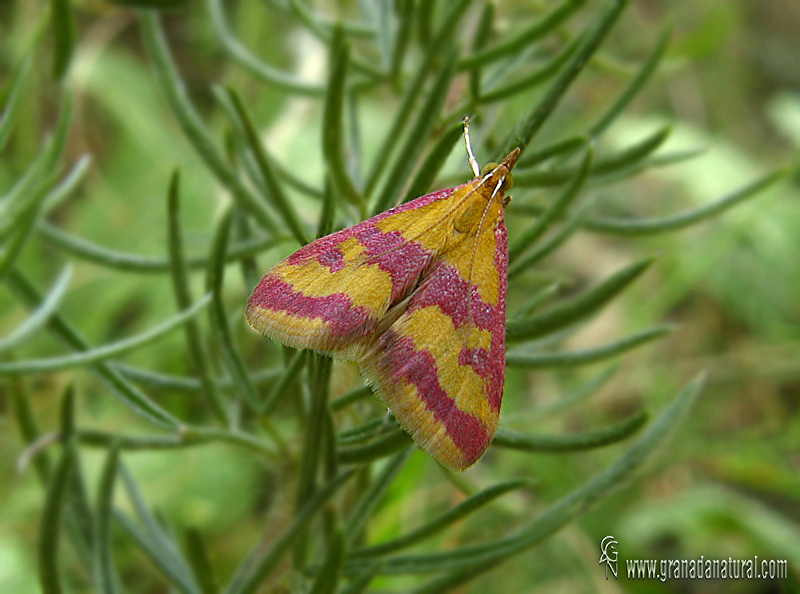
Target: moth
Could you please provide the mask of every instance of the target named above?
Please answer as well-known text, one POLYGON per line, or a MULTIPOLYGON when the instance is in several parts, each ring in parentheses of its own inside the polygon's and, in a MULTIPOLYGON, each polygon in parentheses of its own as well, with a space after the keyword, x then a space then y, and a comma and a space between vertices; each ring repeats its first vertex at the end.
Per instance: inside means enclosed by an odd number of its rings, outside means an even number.
POLYGON ((485 453, 493 438, 499 418, 505 378, 505 337, 508 249, 504 210, 510 199, 506 195, 513 183, 511 171, 521 152, 515 148, 498 164, 488 164, 479 172, 465 125, 469 161, 476 178, 462 185, 427 194, 360 223, 307 244, 271 268, 253 290, 246 307, 246 320, 254 330, 284 345, 319 352, 356 363, 364 377, 414 442, 442 465, 453 470, 465 470, 485 453))

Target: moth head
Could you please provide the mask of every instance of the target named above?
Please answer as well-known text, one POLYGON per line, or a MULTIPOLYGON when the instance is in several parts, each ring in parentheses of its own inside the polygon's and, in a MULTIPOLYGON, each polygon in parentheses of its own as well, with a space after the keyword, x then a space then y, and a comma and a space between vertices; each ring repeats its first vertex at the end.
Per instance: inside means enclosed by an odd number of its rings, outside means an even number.
POLYGON ((513 177, 511 170, 516 162, 520 154, 520 149, 516 148, 505 157, 501 163, 488 163, 482 168, 480 178, 488 178, 487 182, 490 187, 495 187, 497 184, 502 183, 499 193, 504 194, 512 189, 513 183, 513 177))

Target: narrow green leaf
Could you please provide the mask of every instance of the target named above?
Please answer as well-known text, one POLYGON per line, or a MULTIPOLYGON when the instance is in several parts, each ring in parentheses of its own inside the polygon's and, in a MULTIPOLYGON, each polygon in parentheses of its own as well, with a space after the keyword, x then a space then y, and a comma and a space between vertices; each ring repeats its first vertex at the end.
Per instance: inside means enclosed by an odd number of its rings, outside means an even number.
POLYGON ((74 450, 67 480, 67 493, 64 497, 67 505, 65 519, 69 534, 80 556, 91 564, 91 552, 94 545, 95 533, 94 520, 85 487, 84 479, 75 447, 75 390, 74 385, 70 383, 65 390, 60 409, 60 427, 59 436, 64 448, 74 450))
POLYGON ((119 510, 114 510, 114 517, 117 522, 141 549, 142 551, 169 581, 172 586, 187 594, 200 594, 199 588, 194 584, 193 577, 187 566, 177 565, 174 557, 171 553, 173 548, 165 549, 163 545, 155 541, 150 534, 138 527, 133 520, 119 510))
POLYGON ((211 428, 192 426, 185 426, 181 428, 181 433, 184 439, 189 443, 219 441, 245 447, 274 461, 278 458, 274 450, 270 447, 261 439, 240 431, 211 428))
MULTIPOLYGON (((272 544, 268 551, 260 557, 251 572, 249 565, 238 569, 226 591, 229 594, 250 594, 256 592, 261 584, 275 568, 281 559, 288 551, 295 539, 306 527, 322 506, 326 504, 341 485, 345 482, 355 473, 352 469, 342 473, 322 487, 296 512, 290 525, 281 535, 275 538, 273 533, 268 535, 272 544)), ((256 545, 259 551, 262 547, 260 543, 256 545)))
POLYGON ((59 183, 47 194, 42 203, 42 212, 46 213, 50 212, 72 194, 82 181, 90 166, 92 161, 91 155, 87 154, 82 154, 75 163, 75 164, 59 183))
POLYGON ((409 447, 391 458, 372 482, 369 487, 362 495, 360 499, 354 506, 348 518, 345 530, 348 543, 352 543, 364 528, 368 519, 379 502, 386 493, 392 482, 405 465, 415 448, 409 447))
POLYGON ((31 53, 28 53, 17 65, 11 73, 5 95, 5 104, 0 115, 0 150, 2 150, 10 137, 16 123, 23 101, 28 80, 30 76, 32 60, 31 53))
POLYGON ((303 172, 296 172, 292 169, 287 167, 274 160, 273 164, 278 176, 289 186, 307 195, 312 198, 319 199, 324 197, 324 190, 308 182, 303 176, 303 172))
MULTIPOLYGON (((69 532, 72 540, 83 560, 88 561, 88 568, 93 565, 91 556, 95 541, 95 523, 92 509, 90 504, 84 476, 76 450, 74 458, 72 462, 68 486, 69 492, 66 499, 68 506, 66 519, 69 532)), ((61 405, 60 440, 68 447, 75 447, 76 424, 75 417, 75 391, 74 384, 69 384, 66 389, 61 405)))
POLYGON ((43 594, 60 594, 62 590, 62 582, 58 567, 58 553, 62 519, 69 487, 70 478, 76 454, 73 442, 66 442, 52 478, 48 486, 43 512, 39 536, 39 579, 43 594))
POLYGON ((511 263, 517 258, 523 254, 525 250, 534 245, 556 220, 563 216, 576 199, 583 187, 593 163, 593 149, 589 145, 581 164, 570 183, 564 190, 549 206, 538 220, 519 235, 509 246, 509 256, 511 263))
MULTIPOLYGON (((35 444, 42 434, 31 408, 26 386, 22 381, 12 381, 9 390, 12 396, 13 409, 23 441, 28 446, 35 444)), ((50 481, 52 469, 46 450, 40 448, 35 454, 32 460, 36 471, 42 484, 46 485, 50 481)))
MULTIPOLYGON (((659 147, 669 136, 672 130, 671 126, 665 126, 637 143, 613 154, 599 157, 594 163, 590 173, 592 177, 607 175, 629 168, 641 162, 659 147)), ((516 185, 523 187, 545 187, 561 185, 574 178, 580 169, 573 167, 552 167, 548 169, 535 171, 515 170, 514 179, 516 185)))
POLYGON ((73 435, 75 431, 75 389, 74 384, 69 384, 65 390, 60 409, 60 437, 62 442, 66 443, 73 435))
POLYGON ((393 2, 379 2, 375 3, 371 10, 367 9, 365 3, 362 2, 360 7, 362 11, 374 24, 376 34, 374 42, 374 46, 380 52, 381 58, 381 68, 387 68, 391 59, 391 48, 392 44, 391 25, 392 12, 391 5, 397 3, 393 2))
POLYGON ((585 229, 595 232, 626 236, 642 236, 668 232, 690 226, 707 220, 744 201, 757 195, 773 185, 786 178, 791 169, 786 168, 772 172, 746 186, 710 203, 678 214, 659 217, 631 219, 625 219, 605 217, 594 217, 587 219, 583 225, 585 229))
MULTIPOLYGON (((192 377, 180 376, 152 371, 119 362, 114 364, 114 368, 126 377, 150 387, 184 393, 198 392, 202 390, 202 385, 199 379, 192 377)), ((251 381, 257 386, 273 383, 278 376, 283 373, 284 369, 268 368, 251 373, 251 381)), ((220 389, 229 391, 235 388, 232 381, 228 378, 221 378, 218 383, 220 389)))
POLYGON ((457 54, 454 49, 448 55, 423 104, 418 112, 417 118, 407 133, 406 139, 400 151, 400 155, 388 175, 382 192, 376 201, 372 213, 382 212, 397 202, 400 193, 436 122, 446 99, 455 70, 457 54))
MULTIPOLYGON (((362 90, 354 87, 356 86, 352 84, 345 95, 346 122, 345 135, 345 146, 349 147, 347 152, 348 160, 347 160, 350 176, 355 182, 361 183, 361 167, 363 159, 362 139, 364 138, 364 134, 362 130, 360 102, 362 94, 362 90)), ((361 206, 366 206, 366 199, 360 191, 359 195, 364 201, 361 206)))
POLYGON ((56 168, 57 160, 48 158, 52 153, 54 145, 52 140, 48 147, 32 161, 23 174, 19 176, 10 190, 2 197, 3 211, 3 218, 0 222, 0 240, 5 240, 11 233, 15 231, 19 221, 27 213, 38 206, 41 202, 50 185, 55 182, 57 174, 56 168))
POLYGON ((57 278, 52 287, 38 307, 27 318, 5 337, 0 338, 0 354, 18 347, 43 327, 58 308, 68 288, 72 273, 72 264, 67 264, 57 278))
MULTIPOLYGON (((139 273, 171 273, 170 260, 166 258, 142 256, 111 250, 64 232, 42 220, 36 228, 41 239, 64 250, 71 255, 100 265, 124 272, 139 273)), ((227 262, 237 261, 244 257, 255 255, 288 240, 286 236, 258 238, 248 241, 232 244, 225 256, 227 262)), ((190 270, 206 269, 208 265, 208 257, 186 257, 186 267, 190 270)))
POLYGON ((364 385, 349 392, 331 402, 331 408, 334 412, 342 409, 350 405, 369 397, 373 393, 369 386, 364 385))
POLYGON ((434 181, 456 144, 464 135, 464 124, 460 122, 448 128, 430 151, 410 185, 402 202, 407 202, 428 193, 434 181))
POLYGON ((96 447, 109 448, 116 439, 121 450, 130 450, 134 451, 187 448, 216 442, 237 445, 274 461, 278 458, 275 451, 269 447, 262 440, 241 432, 185 426, 181 428, 180 432, 169 435, 145 436, 129 436, 95 430, 78 430, 77 437, 79 442, 90 447, 96 447))
MULTIPOLYGON (((431 46, 431 26, 434 21, 434 15, 436 0, 424 1, 418 3, 417 12, 417 34, 422 45, 427 46, 431 46)), ((447 20, 447 16, 443 20, 446 26, 447 20)))
POLYGON ((276 382, 274 382, 261 407, 261 414, 266 417, 272 413, 276 405, 286 394, 291 387, 297 382, 306 362, 306 351, 302 350, 297 350, 292 356, 285 369, 276 382))
POLYGON ((208 311, 211 328, 222 353, 225 365, 234 383, 238 389, 238 395, 254 409, 258 408, 258 395, 242 359, 240 350, 235 347, 228 322, 222 295, 225 265, 225 253, 227 249, 233 212, 229 207, 220 219, 214 233, 206 276, 206 289, 212 296, 208 311))
POLYGON ((546 286, 538 291, 515 312, 511 319, 516 320, 524 319, 530 317, 545 304, 553 299, 561 288, 561 282, 556 282, 546 286))
POLYGON ((185 532, 185 538, 187 546, 188 559, 196 577, 202 594, 216 594, 220 591, 202 534, 195 528, 188 528, 185 532))
POLYGON ((43 165, 43 171, 48 175, 52 172, 56 173, 60 166, 61 161, 64 155, 72 126, 74 107, 74 90, 69 87, 63 87, 61 94, 61 102, 59 115, 53 135, 48 144, 44 152, 45 159, 43 165))
POLYGON ((705 153, 707 149, 703 147, 684 151, 676 151, 668 153, 664 153, 643 159, 629 166, 621 168, 590 180, 590 187, 596 187, 605 186, 618 183, 638 175, 643 172, 653 168, 665 167, 677 164, 691 160, 705 153))
MULTIPOLYGON (((106 363, 100 361, 92 363, 91 369, 111 390, 124 403, 138 414, 160 425, 173 428, 179 425, 178 420, 157 405, 130 383, 118 372, 106 363)), ((88 351, 91 347, 84 337, 60 314, 54 314, 48 324, 49 329, 60 339, 74 349, 80 351, 88 351)), ((39 292, 21 271, 14 269, 10 274, 7 284, 17 296, 31 308, 36 308, 42 303, 43 299, 39 292)))
POLYGON ((399 79, 403 63, 411 38, 414 10, 414 0, 398 0, 395 4, 395 8, 398 13, 398 17, 399 21, 392 46, 390 62, 390 79, 396 83, 399 79))
POLYGON ((277 89, 300 95, 315 96, 322 96, 326 89, 321 85, 307 82, 266 63, 251 52, 234 36, 229 27, 223 11, 221 0, 207 0, 206 5, 210 20, 217 38, 230 58, 254 76, 277 89))
POLYGON ((354 184, 347 169, 345 154, 344 111, 344 101, 350 50, 349 45, 344 38, 343 30, 336 28, 331 43, 331 64, 328 80, 323 117, 323 135, 322 140, 323 154, 335 188, 342 197, 349 202, 359 207, 363 206, 364 198, 354 184))
POLYGON ((288 198, 279 180, 271 159, 267 153, 257 133, 251 117, 237 93, 230 88, 226 88, 226 93, 236 111, 238 118, 242 125, 249 148, 254 156, 272 204, 281 216, 284 222, 291 232, 301 245, 308 243, 306 231, 301 222, 297 213, 288 198))
MULTIPOLYGON (((323 426, 323 444, 322 448, 323 456, 323 477, 325 481, 332 480, 339 472, 338 449, 338 444, 336 432, 336 425, 333 414, 329 406, 325 410, 323 426)), ((327 380, 330 381, 330 375, 327 380)))
POLYGON ((481 92, 477 98, 478 102, 484 104, 504 100, 515 94, 531 89, 545 82, 554 76, 574 53, 577 49, 581 38, 577 37, 549 60, 524 76, 507 83, 498 85, 481 92))
POLYGON ((186 447, 199 444, 201 442, 191 443, 183 439, 180 434, 151 436, 131 436, 88 429, 79 429, 76 434, 76 439, 81 445, 106 449, 112 447, 116 441, 118 449, 136 451, 170 449, 181 447, 186 447))
POLYGON ((627 0, 608 0, 599 16, 590 23, 585 32, 581 34, 582 41, 580 46, 570 61, 553 82, 542 98, 500 146, 499 155, 505 155, 514 148, 518 147, 524 150, 556 107, 571 85, 600 45, 628 3, 627 0))
MULTIPOLYGON (((589 204, 583 204, 577 208, 574 214, 555 232, 545 239, 527 255, 518 258, 510 265, 508 273, 509 279, 513 279, 521 273, 548 256, 556 250, 581 228, 584 223, 589 204)), ((545 211, 540 211, 540 216, 545 211)))
POLYGON ((41 359, 31 359, 7 363, 0 363, 0 375, 19 375, 35 373, 45 373, 84 366, 88 364, 97 363, 137 349, 162 337, 207 306, 211 299, 209 294, 189 308, 179 313, 151 329, 140 334, 120 341, 103 346, 68 355, 41 359))
POLYGON ((552 32, 585 3, 585 0, 564 0, 563 2, 542 18, 513 36, 509 36, 501 42, 471 55, 461 60, 458 65, 460 69, 468 69, 478 65, 483 65, 507 56, 513 56, 518 54, 525 48, 546 35, 552 32))
POLYGON ((94 544, 94 577, 96 590, 102 594, 112 594, 117 592, 115 575, 112 558, 112 545, 110 537, 114 489, 119 461, 119 446, 116 442, 110 449, 102 471, 98 491, 96 516, 97 520, 94 544))
POLYGON ((41 186, 31 193, 34 198, 34 202, 17 216, 9 229, 11 237, 5 243, 3 251, 0 255, 0 282, 2 282, 19 259, 30 238, 39 215, 40 206, 46 194, 47 187, 41 186))
MULTIPOLYGON (((178 308, 182 310, 190 308, 193 303, 189 282, 186 259, 183 250, 183 242, 179 212, 179 173, 176 168, 172 176, 167 197, 167 206, 168 246, 173 290, 178 308)), ((217 419, 225 425, 229 425, 229 419, 215 380, 212 374, 212 364, 204 344, 199 324, 195 318, 189 318, 185 325, 186 344, 194 369, 199 376, 203 391, 217 419)))
POLYGON ((347 587, 340 589, 341 594, 362 594, 366 591, 370 584, 379 573, 382 566, 382 562, 375 562, 369 566, 365 567, 363 571, 359 572, 347 587))
MULTIPOLYGON (((304 26, 314 35, 327 44, 333 44, 332 40, 336 35, 336 29, 343 29, 339 23, 332 27, 329 19, 325 19, 314 13, 299 0, 288 0, 293 13, 304 26)), ((386 75, 382 70, 363 60, 358 58, 353 58, 352 63, 355 69, 375 79, 383 79, 386 75)), ((374 30, 370 33, 374 35, 374 30)))
MULTIPOLYGON (((485 2, 475 30, 471 51, 471 55, 477 55, 484 49, 490 38, 494 22, 496 6, 494 2, 485 2)), ((481 63, 477 63, 469 68, 469 79, 470 93, 473 100, 477 100, 481 90, 481 78, 483 69, 481 63)))
POLYGON ((510 367, 518 367, 528 369, 574 368, 583 365, 591 364, 611 358, 633 349, 643 344, 662 337, 672 331, 671 327, 662 326, 642 331, 621 339, 605 344, 601 346, 583 350, 548 353, 520 353, 512 352, 506 354, 506 365, 510 367))
POLYGON ((667 25, 663 29, 653 49, 637 73, 616 100, 589 130, 590 137, 595 138, 602 134, 624 110, 637 95, 654 73, 662 59, 668 45, 671 32, 671 25, 667 25))
MULTIPOLYGON (((257 158, 249 148, 249 142, 239 115, 226 90, 218 86, 213 86, 212 92, 225 113, 230 123, 230 129, 226 134, 228 159, 232 163, 240 162, 261 200, 272 205, 271 193, 257 162, 257 158)), ((243 210, 241 215, 236 215, 238 219, 245 220, 250 216, 243 210)), ((280 184, 284 183, 286 178, 282 175, 280 184)), ((235 205, 235 210, 242 210, 239 205, 235 205)))
MULTIPOLYGON (((253 239, 253 225, 248 214, 239 205, 234 205, 234 237, 241 241, 249 241, 253 239)), ((254 287, 257 283, 261 276, 263 271, 255 256, 248 256, 241 259, 238 264, 239 269, 246 287, 254 287)))
POLYGON ((326 170, 325 185, 323 196, 323 204, 319 219, 316 237, 321 238, 333 232, 334 221, 336 210, 336 201, 333 189, 333 183, 330 171, 326 170))
MULTIPOLYGON (((377 34, 374 25, 361 21, 343 20, 339 18, 332 18, 319 12, 314 12, 306 6, 301 7, 314 21, 316 26, 325 31, 325 35, 330 35, 336 26, 341 26, 348 37, 367 39, 373 40, 377 34)), ((273 2, 272 5, 285 11, 286 15, 294 13, 294 7, 287 3, 281 3, 280 6, 273 2)))
POLYGON ((68 71, 75 45, 75 21, 70 0, 50 0, 51 14, 51 20, 53 28, 53 56, 51 73, 54 80, 60 81, 68 71))
POLYGON ((114 516, 119 523, 137 543, 142 550, 172 583, 187 594, 200 594, 200 590, 195 581, 194 576, 188 564, 182 557, 176 544, 160 524, 158 520, 150 511, 132 476, 124 464, 118 464, 118 471, 129 499, 142 525, 141 529, 127 515, 118 510, 114 510, 114 516))
POLYGON ((503 429, 498 429, 492 442, 494 446, 523 451, 556 453, 580 451, 602 447, 624 440, 644 426, 649 416, 646 411, 642 411, 618 423, 609 427, 577 434, 563 435, 530 434, 503 429))
MULTIPOLYGON (((407 86, 392 124, 375 156, 369 173, 366 179, 365 190, 366 196, 371 196, 379 180, 388 167, 395 147, 403 132, 407 128, 411 113, 421 94, 425 81, 440 61, 442 56, 452 44, 452 38, 471 0, 456 0, 448 4, 448 10, 434 40, 428 46, 424 57, 415 69, 414 77, 407 86)), ((433 0, 429 0, 420 4, 418 8, 418 18, 432 10, 433 0)), ((401 153, 397 158, 402 160, 406 156, 401 153)), ((425 21, 425 26, 430 26, 429 22, 425 21)))
POLYGON ((273 236, 279 235, 279 225, 274 221, 271 213, 246 185, 242 181, 238 175, 228 164, 225 158, 215 143, 212 135, 197 113, 187 95, 185 86, 179 75, 170 55, 160 22, 160 16, 155 11, 143 11, 138 14, 144 45, 151 60, 154 64, 159 83, 165 92, 171 108, 185 134, 197 152, 215 175, 232 193, 237 202, 254 217, 259 224, 273 236))
POLYGON ((507 322, 506 338, 508 342, 512 342, 537 338, 577 322, 597 311, 619 293, 641 274, 652 262, 654 258, 646 258, 619 271, 594 288, 567 302, 554 307, 526 320, 507 322))
POLYGON ((34 160, 3 199, 4 209, 3 215, 0 219, 0 242, 13 235, 12 245, 5 248, 0 267, 0 280, 5 278, 25 244, 43 203, 57 179, 72 120, 73 108, 73 93, 67 88, 62 97, 59 116, 53 136, 44 149, 34 160))
POLYGON ((584 401, 595 393, 613 376, 616 371, 616 366, 612 365, 561 397, 545 405, 535 408, 532 412, 535 419, 540 420, 559 413, 584 401))
MULTIPOLYGON (((299 471, 297 491, 295 505, 298 510, 313 496, 317 485, 317 475, 323 455, 325 418, 328 413, 328 405, 330 382, 331 360, 328 356, 313 353, 310 357, 308 368, 308 380, 311 403, 306 422, 301 463, 299 471)), ((300 537, 296 546, 294 564, 297 569, 304 567, 306 552, 306 539, 300 537)))
POLYGON ((411 442, 411 438, 400 428, 396 430, 388 433, 366 444, 339 448, 338 453, 339 462, 343 464, 356 464, 367 463, 390 455, 408 446, 411 442))
POLYGON ((614 154, 605 156, 597 159, 592 170, 592 176, 605 175, 633 165, 642 160, 650 155, 664 143, 668 139, 672 132, 672 126, 667 125, 659 129, 644 139, 614 154))
POLYGON ((533 152, 529 152, 525 155, 520 157, 517 163, 515 171, 525 169, 562 155, 569 154, 578 149, 589 144, 589 139, 585 136, 581 135, 579 136, 569 137, 565 139, 544 147, 533 152))
POLYGON ((67 535, 78 558, 87 570, 91 570, 93 562, 91 553, 95 537, 94 519, 85 485, 85 481, 75 446, 75 393, 74 386, 70 384, 66 389, 61 405, 61 417, 60 430, 58 436, 65 448, 73 451, 71 467, 68 479, 67 492, 64 497, 66 507, 63 512, 63 520, 67 535))
POLYGON ((309 591, 309 594, 332 594, 337 591, 341 571, 345 556, 346 548, 344 534, 341 528, 337 528, 332 535, 328 542, 326 554, 321 567, 309 591))
POLYGON ((351 429, 340 432, 338 436, 339 443, 343 445, 361 442, 375 437, 382 433, 393 432, 398 427, 391 413, 384 416, 372 419, 361 424, 351 429))
POLYGON ((495 484, 466 499, 451 509, 439 515, 435 519, 412 531, 388 542, 352 550, 348 555, 348 559, 357 559, 381 556, 412 546, 437 534, 501 496, 511 491, 530 486, 531 481, 523 479, 516 479, 495 484))

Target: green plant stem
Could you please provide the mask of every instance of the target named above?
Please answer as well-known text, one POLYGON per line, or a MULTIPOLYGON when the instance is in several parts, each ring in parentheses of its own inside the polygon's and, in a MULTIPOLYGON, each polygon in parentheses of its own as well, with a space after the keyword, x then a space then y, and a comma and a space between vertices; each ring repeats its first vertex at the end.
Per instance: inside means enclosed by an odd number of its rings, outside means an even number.
POLYGON ((275 567, 297 538, 304 530, 309 522, 338 489, 343 484, 355 473, 351 469, 342 473, 318 490, 295 514, 291 524, 277 539, 270 535, 271 547, 255 564, 255 568, 242 567, 237 572, 227 590, 228 594, 251 594, 257 591, 260 585, 275 567))

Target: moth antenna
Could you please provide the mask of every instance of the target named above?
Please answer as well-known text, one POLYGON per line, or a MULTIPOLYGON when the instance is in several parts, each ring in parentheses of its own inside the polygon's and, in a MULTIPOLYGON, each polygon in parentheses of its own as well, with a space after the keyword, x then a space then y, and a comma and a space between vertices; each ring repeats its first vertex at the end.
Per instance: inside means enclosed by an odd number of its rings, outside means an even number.
MULTIPOLYGON (((483 212, 476 234, 475 243, 474 241, 468 272, 468 282, 474 286, 473 279, 474 268, 480 235, 483 230, 487 215, 491 207, 494 198, 500 190, 505 180, 506 176, 504 175, 494 189, 491 198, 487 203, 487 205, 483 212)), ((472 320, 472 301, 471 296, 467 303, 467 319, 472 320)), ((468 343, 472 326, 467 326, 462 346, 466 346, 468 343)))
POLYGON ((465 142, 470 166, 476 178, 480 176, 480 168, 477 160, 473 152, 469 131, 469 118, 468 116, 463 119, 465 142))
MULTIPOLYGON (((445 213, 445 216, 440 219, 418 233, 408 238, 402 243, 383 252, 366 257, 361 264, 366 264, 388 253, 398 250, 405 246, 410 242, 415 241, 420 237, 429 231, 437 225, 441 224, 451 214, 455 212, 481 187, 492 177, 493 172, 489 172, 481 178, 480 182, 465 195, 461 200, 445 213)), ((494 198, 498 190, 496 187, 491 197, 494 198)))

